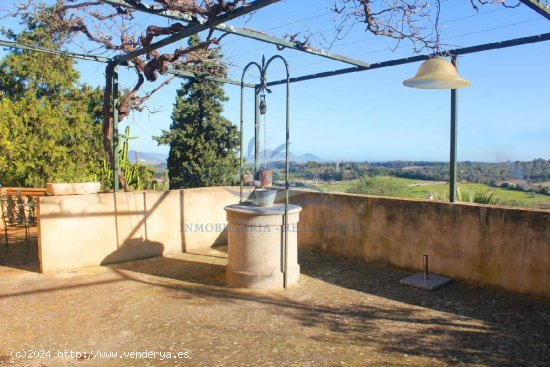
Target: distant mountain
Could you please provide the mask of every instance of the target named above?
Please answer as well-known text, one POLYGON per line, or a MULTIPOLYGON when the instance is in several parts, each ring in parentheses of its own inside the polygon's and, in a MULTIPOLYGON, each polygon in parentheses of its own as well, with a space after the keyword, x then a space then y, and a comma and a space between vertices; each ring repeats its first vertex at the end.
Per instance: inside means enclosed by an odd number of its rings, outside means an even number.
POLYGON ((313 161, 316 162, 323 162, 327 161, 315 155, 310 153, 306 153, 306 154, 301 155, 298 157, 298 161, 303 162, 313 161))
POLYGON ((136 152, 140 163, 144 164, 156 166, 157 165, 165 165, 168 155, 161 153, 141 152, 137 152, 131 149, 128 153, 128 157, 129 161, 135 163, 136 159, 136 152))
MULTIPOLYGON (((154 166, 160 168, 166 167, 167 154, 159 153, 143 152, 130 150, 128 155, 131 162, 135 163, 136 159, 136 152, 140 163, 154 166)), ((290 152, 289 157, 289 161, 300 162, 306 162, 310 161, 321 162, 326 162, 322 158, 310 153, 299 155, 290 152)), ((267 148, 266 152, 267 162, 276 161, 285 161, 285 151, 273 155, 273 150, 267 148)), ((252 155, 246 158, 248 162, 254 162, 254 156, 252 155)), ((264 152, 261 152, 260 161, 264 162, 264 152)))
MULTIPOLYGON (((324 162, 325 160, 313 154, 308 153, 301 155, 297 155, 289 151, 289 160, 296 162, 306 162, 311 161, 320 162, 324 162)), ((264 151, 265 153, 265 158, 268 162, 273 161, 285 161, 285 151, 279 152, 274 155, 274 151, 270 149, 266 149, 260 153, 260 161, 263 162, 264 160, 264 151)), ((250 155, 245 159, 249 162, 254 162, 254 155, 250 155)))

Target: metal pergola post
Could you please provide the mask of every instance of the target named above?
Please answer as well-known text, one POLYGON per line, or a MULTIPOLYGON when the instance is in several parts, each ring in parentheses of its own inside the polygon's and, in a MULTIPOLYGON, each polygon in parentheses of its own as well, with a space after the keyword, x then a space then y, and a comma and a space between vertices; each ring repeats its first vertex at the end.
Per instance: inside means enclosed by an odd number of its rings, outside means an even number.
MULTIPOLYGON (((458 100, 458 93, 457 89, 452 89, 450 92, 451 98, 450 135, 450 159, 449 182, 449 202, 456 202, 457 190, 457 126, 458 110, 457 106, 458 100)), ((457 67, 457 58, 456 54, 451 56, 451 61, 455 68, 457 67)))
POLYGON ((119 177, 119 157, 118 153, 119 147, 119 135, 118 131, 119 117, 119 90, 118 71, 118 67, 116 64, 113 69, 112 88, 112 116, 113 122, 112 126, 113 130, 113 162, 112 166, 113 174, 113 188, 114 192, 119 191, 120 184, 119 177))

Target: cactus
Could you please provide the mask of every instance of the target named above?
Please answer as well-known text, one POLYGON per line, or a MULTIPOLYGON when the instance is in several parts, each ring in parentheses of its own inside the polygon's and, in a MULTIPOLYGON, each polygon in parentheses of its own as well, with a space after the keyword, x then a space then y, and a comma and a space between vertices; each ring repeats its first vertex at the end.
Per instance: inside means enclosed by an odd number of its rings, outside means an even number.
MULTIPOLYGON (((118 153, 118 166, 130 188, 138 190, 148 188, 149 184, 148 182, 143 182, 144 167, 139 163, 139 157, 136 151, 135 156, 136 162, 132 163, 128 160, 129 148, 129 141, 138 138, 130 136, 130 126, 126 127, 124 136, 119 136, 118 153)), ((101 175, 107 182, 112 183, 113 179, 112 169, 106 160, 104 160, 101 169, 101 175)))

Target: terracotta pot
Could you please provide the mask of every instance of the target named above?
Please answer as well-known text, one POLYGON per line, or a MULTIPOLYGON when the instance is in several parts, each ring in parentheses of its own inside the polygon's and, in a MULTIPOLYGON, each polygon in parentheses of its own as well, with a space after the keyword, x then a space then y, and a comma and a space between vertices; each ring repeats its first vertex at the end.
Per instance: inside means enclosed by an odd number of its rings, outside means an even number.
POLYGON ((100 189, 100 182, 87 182, 85 183, 47 183, 46 186, 47 192, 51 195, 74 195, 93 194, 97 193, 100 189))
POLYGON ((260 182, 260 186, 263 187, 270 187, 272 186, 273 178, 273 171, 270 169, 266 169, 261 171, 260 170, 259 176, 260 182))

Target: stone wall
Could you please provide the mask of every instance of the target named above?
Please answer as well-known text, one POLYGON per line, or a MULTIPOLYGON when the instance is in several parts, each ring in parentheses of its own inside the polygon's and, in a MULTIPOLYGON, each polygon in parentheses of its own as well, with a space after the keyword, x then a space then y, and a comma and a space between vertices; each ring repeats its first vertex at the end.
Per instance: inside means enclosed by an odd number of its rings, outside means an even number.
POLYGON ((131 260, 182 251, 182 219, 180 207, 182 191, 170 191, 168 192, 137 192, 84 195, 54 196, 40 198, 39 211, 39 254, 42 272, 72 269, 131 260))
POLYGON ((193 252, 204 252, 216 245, 227 243, 225 206, 239 202, 239 187, 216 187, 179 190, 164 192, 126 192, 86 195, 52 196, 40 198, 39 213, 39 253, 42 272, 73 269, 90 266, 120 262, 184 251, 193 252))
POLYGON ((321 252, 356 260, 384 262, 413 271, 421 270, 423 254, 429 255, 431 271, 476 284, 497 287, 517 292, 550 297, 550 212, 544 211, 515 209, 472 204, 445 203, 416 200, 386 198, 347 194, 329 194, 294 190, 291 202, 303 207, 300 218, 298 237, 299 246, 312 248, 321 252))
MULTIPOLYGON (((421 270, 423 254, 429 255, 431 271, 476 284, 497 287, 512 291, 550 297, 550 212, 505 208, 471 204, 443 203, 420 200, 396 199, 347 194, 330 194, 293 190, 290 202, 304 207, 299 217, 298 246, 349 259, 383 262, 413 271, 421 270)), ((39 216, 39 249, 42 271, 63 270, 130 260, 174 252, 203 252, 227 242, 225 206, 239 201, 239 187, 215 187, 159 192, 148 192, 44 197, 40 199, 39 216)))
MULTIPOLYGON (((207 251, 211 246, 227 244, 227 224, 225 206, 238 203, 240 199, 240 192, 239 187, 212 187, 206 188, 185 189, 183 197, 183 216, 185 220, 184 231, 184 249, 188 252, 200 252, 207 251)), ((244 200, 248 199, 252 189, 244 189, 244 200)))

